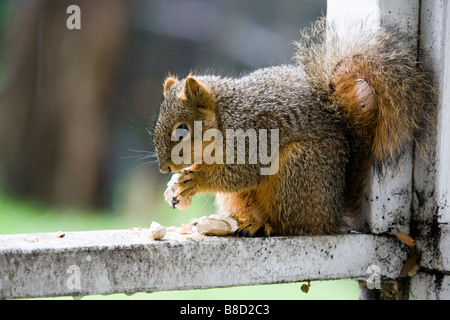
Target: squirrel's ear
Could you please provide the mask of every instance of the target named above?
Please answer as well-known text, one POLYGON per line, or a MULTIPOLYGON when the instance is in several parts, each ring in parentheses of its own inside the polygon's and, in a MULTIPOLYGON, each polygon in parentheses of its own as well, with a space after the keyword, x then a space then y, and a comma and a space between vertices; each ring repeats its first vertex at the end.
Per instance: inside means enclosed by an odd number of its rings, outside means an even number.
POLYGON ((202 101, 203 100, 208 99, 209 93, 209 91, 204 84, 203 84, 194 77, 190 75, 186 78, 186 79, 184 88, 182 94, 182 98, 184 98, 188 100, 192 100, 194 99, 198 101, 202 101))
POLYGON ((168 78, 167 77, 163 86, 164 88, 164 96, 166 96, 169 90, 172 85, 178 82, 178 79, 170 76, 168 78))

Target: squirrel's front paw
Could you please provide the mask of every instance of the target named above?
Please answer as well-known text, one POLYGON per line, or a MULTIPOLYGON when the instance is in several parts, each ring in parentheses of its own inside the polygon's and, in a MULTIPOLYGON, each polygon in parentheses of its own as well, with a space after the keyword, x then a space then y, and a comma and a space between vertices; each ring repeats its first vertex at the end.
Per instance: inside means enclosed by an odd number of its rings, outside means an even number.
POLYGON ((192 196, 196 194, 195 180, 193 176, 193 172, 189 171, 182 171, 184 172, 174 174, 168 184, 165 193, 165 200, 170 204, 172 208, 176 208, 181 210, 185 210, 189 208, 192 202, 192 196))

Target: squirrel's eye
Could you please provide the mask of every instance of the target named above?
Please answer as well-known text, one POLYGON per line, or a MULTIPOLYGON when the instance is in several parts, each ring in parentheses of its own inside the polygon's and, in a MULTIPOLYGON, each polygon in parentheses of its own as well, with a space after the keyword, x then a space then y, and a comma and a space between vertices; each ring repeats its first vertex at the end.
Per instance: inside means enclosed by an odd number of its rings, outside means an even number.
POLYGON ((189 134, 189 130, 187 125, 186 124, 182 124, 178 126, 176 130, 176 140, 179 141, 180 141, 186 138, 189 134))

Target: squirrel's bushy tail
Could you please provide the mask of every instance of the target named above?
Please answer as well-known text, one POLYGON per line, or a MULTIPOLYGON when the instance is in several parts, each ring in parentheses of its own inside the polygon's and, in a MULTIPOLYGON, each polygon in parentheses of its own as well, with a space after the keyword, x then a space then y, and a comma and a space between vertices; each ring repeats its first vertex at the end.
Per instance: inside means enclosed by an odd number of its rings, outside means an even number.
POLYGON ((296 61, 305 70, 318 93, 327 105, 338 113, 349 128, 352 156, 350 160, 349 179, 354 185, 350 187, 350 202, 356 200, 359 188, 363 186, 372 165, 395 164, 405 147, 413 142, 417 131, 422 129, 431 118, 430 112, 434 94, 432 83, 429 76, 417 63, 417 48, 413 48, 413 38, 394 27, 379 28, 375 30, 366 30, 362 24, 345 35, 339 34, 333 26, 327 23, 326 19, 321 19, 310 28, 302 33, 302 38, 297 44, 296 61))
POLYGON ((363 26, 354 29, 346 35, 338 34, 333 26, 327 25, 326 19, 321 19, 309 29, 302 33, 302 38, 297 44, 296 60, 308 74, 314 86, 331 102, 331 106, 347 120, 349 125, 355 128, 360 139, 371 140, 373 160, 379 162, 397 159, 404 146, 414 141, 414 132, 420 129, 429 119, 429 108, 425 106, 433 101, 433 88, 429 77, 417 63, 417 49, 411 49, 411 37, 394 27, 380 28, 373 30, 365 30, 363 26))

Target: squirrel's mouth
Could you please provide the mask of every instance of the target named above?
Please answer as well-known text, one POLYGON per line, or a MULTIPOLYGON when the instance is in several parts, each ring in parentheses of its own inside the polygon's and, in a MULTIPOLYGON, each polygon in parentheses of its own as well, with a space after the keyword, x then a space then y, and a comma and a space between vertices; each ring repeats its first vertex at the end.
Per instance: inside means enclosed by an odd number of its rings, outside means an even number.
POLYGON ((201 164, 189 164, 191 165, 183 166, 182 168, 175 171, 174 172, 174 173, 178 173, 184 171, 197 171, 201 168, 201 164))
POLYGON ((160 172, 163 173, 171 173, 176 174, 174 173, 179 173, 186 170, 189 171, 197 171, 201 168, 201 164, 197 164, 179 165, 180 166, 174 165, 161 165, 160 163, 160 172))
POLYGON ((160 163, 159 168, 161 173, 172 173, 173 171, 171 166, 161 165, 160 163))

